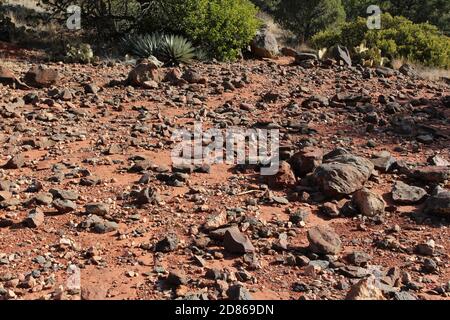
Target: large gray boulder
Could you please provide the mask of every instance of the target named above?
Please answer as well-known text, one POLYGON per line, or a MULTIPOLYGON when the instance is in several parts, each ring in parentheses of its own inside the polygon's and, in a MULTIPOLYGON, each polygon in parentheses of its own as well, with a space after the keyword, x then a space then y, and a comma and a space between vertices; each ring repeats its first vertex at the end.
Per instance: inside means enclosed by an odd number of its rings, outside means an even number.
POLYGON ((362 189, 374 170, 374 164, 368 159, 354 155, 343 149, 337 149, 324 156, 323 163, 314 170, 312 178, 314 182, 324 194, 325 196, 332 197, 339 197, 349 195, 358 190, 362 189))
POLYGON ((331 47, 327 56, 334 59, 339 62, 343 62, 344 64, 348 66, 352 66, 352 60, 349 51, 346 47, 338 45, 331 47))
POLYGON ((253 41, 251 45, 251 49, 253 54, 257 57, 262 58, 270 58, 272 59, 279 55, 279 47, 277 41, 275 37, 271 32, 266 29, 263 29, 258 32, 253 41))

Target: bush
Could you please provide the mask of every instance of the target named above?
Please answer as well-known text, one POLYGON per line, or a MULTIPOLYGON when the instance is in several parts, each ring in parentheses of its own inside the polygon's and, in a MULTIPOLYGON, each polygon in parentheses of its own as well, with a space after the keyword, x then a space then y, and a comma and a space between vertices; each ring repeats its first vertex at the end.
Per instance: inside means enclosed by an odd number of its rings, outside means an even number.
POLYGON ((441 67, 450 67, 450 38, 441 34, 436 27, 426 23, 416 24, 403 17, 393 17, 389 14, 382 14, 382 29, 378 30, 368 30, 365 18, 359 18, 354 22, 345 23, 339 30, 330 30, 318 33, 312 39, 312 45, 317 48, 329 47, 338 44, 353 48, 363 43, 370 49, 380 49, 383 56, 387 56, 391 60, 395 58, 403 58, 413 62, 418 62, 426 66, 441 67))
POLYGON ((143 17, 140 23, 140 32, 154 32, 156 31, 183 35, 190 39, 195 43, 206 49, 212 56, 222 60, 232 60, 238 57, 242 48, 248 45, 255 35, 260 23, 256 16, 258 10, 250 1, 246 0, 154 0, 148 4, 143 17))
POLYGON ((326 29, 336 27, 345 21, 345 11, 340 0, 308 0, 304 1, 292 0, 281 1, 275 12, 275 17, 278 23, 293 32, 303 41, 308 39, 316 33, 326 29))
POLYGON ((89 44, 83 43, 79 43, 81 44, 73 45, 68 45, 65 57, 65 62, 74 63, 84 63, 84 64, 92 62, 94 58, 94 54, 89 44))
POLYGON ((95 31, 95 34, 105 39, 109 39, 112 35, 116 37, 122 33, 131 31, 135 27, 135 23, 140 11, 140 5, 138 1, 134 0, 92 0, 88 1, 82 0, 41 0, 40 3, 46 10, 52 14, 53 18, 64 24, 69 15, 67 12, 67 8, 72 5, 78 5, 81 9, 81 22, 83 31, 95 31))
POLYGON ((282 0, 251 0, 255 5, 263 11, 267 13, 271 14, 275 13, 276 10, 281 1, 282 0))
POLYGON ((401 15, 416 23, 424 23, 426 22, 436 26, 442 31, 448 35, 450 35, 450 1, 446 0, 392 0, 388 1, 383 1, 381 7, 384 12, 388 12, 393 15, 401 15))

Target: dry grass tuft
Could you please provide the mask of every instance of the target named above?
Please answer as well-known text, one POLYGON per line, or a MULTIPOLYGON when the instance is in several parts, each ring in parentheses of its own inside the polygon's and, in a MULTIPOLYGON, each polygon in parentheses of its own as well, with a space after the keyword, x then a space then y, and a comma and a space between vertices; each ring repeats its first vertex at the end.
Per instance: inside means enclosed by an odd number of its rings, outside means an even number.
POLYGON ((21 6, 38 11, 42 11, 44 9, 38 5, 39 1, 29 0, 4 0, 5 4, 10 5, 16 5, 21 6))
POLYGON ((439 80, 443 78, 450 78, 450 69, 435 68, 424 66, 418 63, 416 63, 410 62, 403 58, 393 59, 392 64, 393 68, 398 70, 401 66, 407 63, 413 66, 416 70, 419 75, 425 79, 432 80, 439 80))

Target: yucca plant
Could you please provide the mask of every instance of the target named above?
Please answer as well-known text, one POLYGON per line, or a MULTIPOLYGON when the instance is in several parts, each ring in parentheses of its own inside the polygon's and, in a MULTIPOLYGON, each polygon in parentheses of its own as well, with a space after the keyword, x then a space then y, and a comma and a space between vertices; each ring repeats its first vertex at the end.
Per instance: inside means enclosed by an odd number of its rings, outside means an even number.
POLYGON ((140 35, 128 35, 122 39, 122 44, 126 50, 128 52, 138 57, 147 58, 154 56, 168 64, 174 65, 182 63, 187 64, 191 63, 194 58, 202 59, 203 55, 195 48, 190 41, 181 36, 175 35, 167 35, 156 33, 152 34, 140 35))
POLYGON ((195 59, 199 61, 207 61, 210 57, 209 53, 201 48, 197 48, 195 52, 195 59))
POLYGON ((155 55, 160 45, 162 38, 161 34, 153 33, 154 34, 136 35, 128 35, 122 39, 122 44, 126 49, 130 53, 138 57, 143 58, 147 58, 153 55, 155 55))
POLYGON ((158 54, 162 60, 169 64, 173 65, 182 63, 184 64, 188 64, 192 62, 196 55, 196 49, 190 41, 181 36, 175 35, 164 35, 161 39, 160 47, 158 51, 158 54))

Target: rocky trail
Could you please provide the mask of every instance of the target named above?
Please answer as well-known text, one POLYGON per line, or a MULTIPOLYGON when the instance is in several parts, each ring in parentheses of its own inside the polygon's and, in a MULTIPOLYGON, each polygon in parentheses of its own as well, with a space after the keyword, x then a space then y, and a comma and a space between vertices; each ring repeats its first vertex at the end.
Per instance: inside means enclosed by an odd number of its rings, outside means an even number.
POLYGON ((372 69, 341 66, 334 60, 318 61, 313 57, 252 60, 235 63, 205 63, 177 68, 155 68, 152 62, 141 61, 137 66, 123 62, 107 61, 92 65, 45 63, 40 52, 24 51, 17 57, 1 45, 0 88, 0 299, 263 299, 450 299, 450 90, 448 84, 421 79, 406 67, 401 72, 385 68, 372 69), (276 176, 261 176, 256 165, 217 164, 197 166, 172 165, 173 131, 177 128, 190 128, 199 120, 205 128, 226 128, 230 127, 279 129, 281 166, 276 176))

